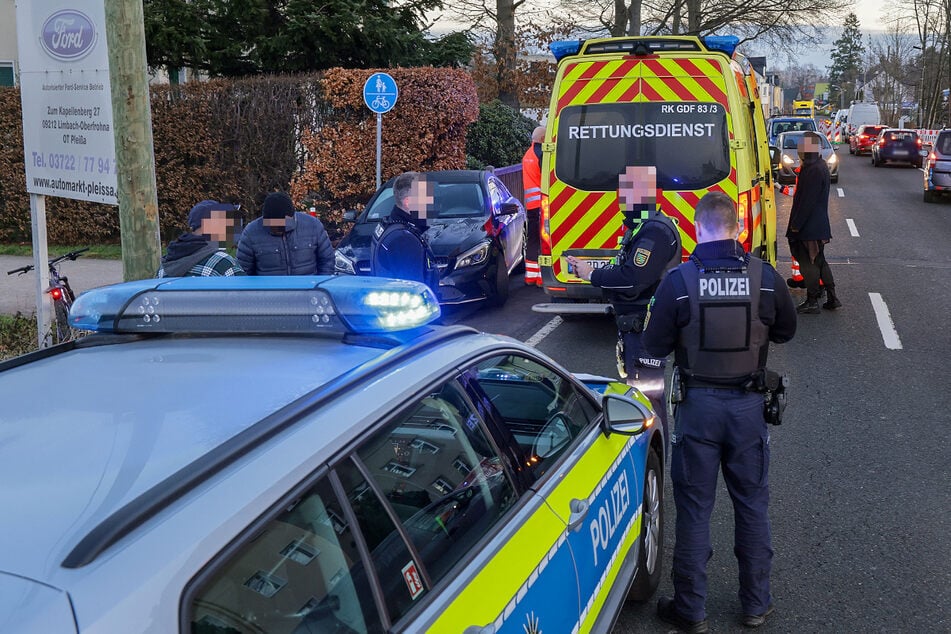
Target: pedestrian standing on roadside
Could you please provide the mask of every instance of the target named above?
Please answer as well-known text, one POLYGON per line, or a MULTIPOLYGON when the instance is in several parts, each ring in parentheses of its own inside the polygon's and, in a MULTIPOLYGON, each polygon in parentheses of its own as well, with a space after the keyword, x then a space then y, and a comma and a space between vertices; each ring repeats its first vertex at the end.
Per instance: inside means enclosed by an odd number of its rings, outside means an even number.
POLYGON ((543 286, 538 259, 540 253, 541 237, 541 172, 542 146, 545 136, 545 127, 537 126, 532 133, 531 144, 522 159, 522 175, 527 223, 526 233, 525 276, 525 284, 543 286))
MULTIPOLYGON (((743 626, 760 627, 774 610, 770 587, 772 552, 768 507, 768 474, 770 449, 764 397, 767 386, 779 393, 779 376, 765 371, 769 342, 783 343, 795 336, 796 314, 788 288, 773 267, 746 252, 736 237, 741 229, 734 201, 722 192, 710 192, 696 204, 694 224, 698 244, 688 260, 666 275, 651 301, 641 341, 650 355, 661 358, 675 352, 675 372, 682 388, 671 386, 671 401, 676 403, 670 472, 676 510, 676 537, 672 566, 674 598, 660 597, 657 608, 659 618, 689 634, 701 634, 710 630, 706 619, 707 565, 712 553, 709 525, 721 469, 734 508, 734 551, 739 567, 739 596, 743 626)), ((771 421, 777 425, 781 417, 781 407, 771 421)))
POLYGON ((262 206, 262 216, 249 224, 242 233, 238 244, 237 259, 248 275, 334 275, 334 251, 327 232, 318 218, 297 211, 288 193, 274 192, 267 195, 262 206))
POLYGON ((220 276, 246 275, 245 272, 232 256, 225 251, 225 246, 234 239, 237 207, 212 200, 205 200, 195 205, 190 211, 188 217, 189 232, 183 233, 169 244, 166 254, 162 259, 156 277, 220 276))
POLYGON ((799 140, 800 169, 795 188, 786 235, 789 242, 790 254, 798 262, 807 293, 806 300, 796 308, 799 314, 820 314, 819 300, 824 289, 828 300, 821 307, 828 310, 835 310, 843 306, 837 295, 832 272, 824 254, 824 247, 831 239, 831 230, 828 211, 828 201, 830 186, 830 176, 828 168, 820 153, 821 143, 818 133, 806 131, 799 140))

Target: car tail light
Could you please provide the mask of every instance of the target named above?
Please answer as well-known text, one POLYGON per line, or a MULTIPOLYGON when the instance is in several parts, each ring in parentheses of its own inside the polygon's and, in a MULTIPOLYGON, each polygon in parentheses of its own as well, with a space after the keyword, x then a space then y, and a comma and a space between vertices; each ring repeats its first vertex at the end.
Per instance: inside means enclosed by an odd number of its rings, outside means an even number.
POLYGON ((543 193, 541 197, 540 212, 541 243, 540 248, 541 254, 551 255, 552 251, 550 228, 550 219, 549 196, 543 193))
POLYGON ((929 153, 928 158, 928 167, 930 168, 934 168, 936 164, 936 155, 933 151, 929 153))
POLYGON ((918 148, 921 148, 922 144, 922 140, 919 138, 917 139, 916 140, 916 144, 918 148))
POLYGON ((751 195, 750 191, 740 192, 738 199, 738 222, 742 228, 738 237, 738 241, 742 243, 744 247, 747 251, 751 251, 752 247, 750 227, 749 227, 751 195))

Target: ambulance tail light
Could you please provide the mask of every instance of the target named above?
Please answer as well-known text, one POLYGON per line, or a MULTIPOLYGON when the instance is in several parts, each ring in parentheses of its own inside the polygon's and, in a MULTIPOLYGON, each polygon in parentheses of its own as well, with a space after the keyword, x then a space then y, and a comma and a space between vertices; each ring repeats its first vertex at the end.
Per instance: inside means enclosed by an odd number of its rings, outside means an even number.
POLYGON ((738 221, 741 228, 737 240, 743 244, 744 248, 748 251, 752 250, 751 234, 750 227, 751 195, 750 191, 740 192, 738 199, 738 221))
POLYGON ((541 254, 547 255, 551 255, 552 249, 550 230, 550 217, 549 196, 543 193, 541 196, 540 213, 541 245, 541 254))

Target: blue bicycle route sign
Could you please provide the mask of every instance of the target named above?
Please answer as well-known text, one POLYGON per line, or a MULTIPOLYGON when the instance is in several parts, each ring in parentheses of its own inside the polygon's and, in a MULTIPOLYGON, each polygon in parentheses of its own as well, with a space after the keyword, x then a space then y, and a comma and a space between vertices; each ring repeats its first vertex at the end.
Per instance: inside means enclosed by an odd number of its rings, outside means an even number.
POLYGON ((377 114, 382 114, 387 112, 392 109, 396 102, 398 97, 398 89, 395 81, 388 73, 376 73, 368 78, 364 86, 363 95, 366 106, 372 111, 377 114))

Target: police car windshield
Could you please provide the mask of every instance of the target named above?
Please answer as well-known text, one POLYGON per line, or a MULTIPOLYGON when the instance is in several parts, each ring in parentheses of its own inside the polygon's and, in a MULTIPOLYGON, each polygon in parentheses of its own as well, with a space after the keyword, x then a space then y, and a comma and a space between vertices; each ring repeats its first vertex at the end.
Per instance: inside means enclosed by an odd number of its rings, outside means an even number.
POLYGON ((618 188, 618 176, 630 166, 652 165, 656 167, 658 188, 668 190, 687 190, 708 187, 726 178, 731 173, 725 107, 718 103, 682 102, 652 102, 648 103, 608 103, 566 107, 560 116, 556 170, 557 178, 575 188, 588 191, 612 191, 618 188))
MULTIPOLYGON (((435 183, 433 193, 433 204, 427 208, 427 220, 431 221, 435 219, 488 218, 488 207, 485 203, 484 194, 480 182, 468 182, 450 183, 435 183)), ((391 186, 387 185, 374 200, 366 215, 365 222, 376 222, 388 216, 394 205, 393 191, 391 186)))

